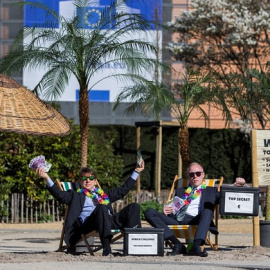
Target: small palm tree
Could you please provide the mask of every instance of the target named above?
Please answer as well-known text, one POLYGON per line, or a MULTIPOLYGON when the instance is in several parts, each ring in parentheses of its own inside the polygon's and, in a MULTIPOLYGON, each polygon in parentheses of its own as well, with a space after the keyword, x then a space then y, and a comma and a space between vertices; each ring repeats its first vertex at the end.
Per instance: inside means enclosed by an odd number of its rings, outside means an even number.
MULTIPOLYGON (((127 36, 132 37, 134 33, 148 29, 152 25, 139 15, 135 14, 127 14, 123 12, 117 13, 115 8, 122 5, 122 1, 114 0, 110 7, 105 8, 101 15, 100 19, 91 30, 84 29, 79 27, 79 18, 75 12, 71 20, 60 16, 55 12, 38 3, 25 2, 21 4, 28 4, 35 7, 44 9, 59 22, 59 29, 54 29, 54 23, 47 21, 44 25, 30 28, 26 26, 18 35, 9 54, 2 59, 0 63, 0 72, 5 73, 9 75, 24 68, 35 69, 41 67, 45 67, 47 71, 34 89, 35 93, 42 93, 45 98, 57 98, 61 96, 70 79, 71 75, 74 75, 79 85, 79 111, 81 143, 81 166, 87 166, 88 129, 89 121, 89 93, 93 86, 93 79, 96 73, 112 62, 117 61, 124 63, 128 68, 128 72, 124 74, 115 74, 109 75, 126 81, 131 80, 134 76, 138 80, 140 76, 145 77, 146 73, 151 72, 152 68, 157 66, 157 61, 146 56, 155 54, 156 50, 155 46, 147 42, 139 40, 127 39, 127 36), (26 37, 30 42, 27 44, 22 43, 26 37)), ((74 4, 76 8, 86 9, 91 1, 83 0, 75 0, 74 4)))
POLYGON ((189 142, 188 121, 192 112, 197 109, 206 121, 208 117, 202 106, 211 101, 213 106, 215 104, 220 104, 220 100, 212 87, 211 88, 212 79, 210 75, 200 75, 197 71, 191 70, 185 75, 181 84, 177 84, 172 90, 161 83, 155 82, 156 83, 146 81, 135 88, 126 88, 119 94, 116 105, 117 106, 119 102, 128 98, 135 102, 127 109, 127 113, 132 113, 136 110, 139 110, 147 116, 154 116, 158 121, 162 110, 170 110, 179 123, 180 127, 179 132, 179 149, 183 164, 183 172, 186 172, 187 167, 190 162, 189 149, 189 142))
POLYGON ((197 71, 191 69, 188 73, 183 76, 183 80, 181 84, 176 84, 173 90, 174 98, 174 103, 172 106, 172 113, 179 123, 180 127, 179 132, 179 149, 182 160, 183 168, 183 172, 185 175, 187 167, 190 162, 189 147, 189 140, 188 121, 192 112, 196 110, 205 121, 208 119, 208 115, 203 106, 210 102, 214 105, 219 102, 216 99, 216 94, 211 86, 212 80, 211 76, 208 74, 201 74, 197 71))
MULTIPOLYGON (((173 102, 173 96, 166 86, 159 82, 151 82, 146 80, 136 84, 136 87, 128 87, 124 88, 122 92, 118 96, 114 108, 115 109, 117 108, 121 101, 128 99, 135 102, 126 109, 125 113, 132 114, 136 111, 141 111, 143 115, 148 116, 154 117, 158 121, 160 120, 160 116, 161 112, 166 110, 170 110, 170 106, 173 102)), ((159 201, 160 197, 160 184, 159 174, 161 169, 159 162, 159 148, 158 144, 160 134, 156 138, 156 155, 155 178, 155 195, 159 201)))
POLYGON ((141 80, 133 87, 125 87, 117 97, 116 102, 114 108, 115 110, 119 106, 120 102, 124 101, 128 99, 134 102, 126 109, 125 114, 132 114, 137 110, 141 111, 143 115, 147 116, 154 117, 156 121, 160 120, 160 115, 163 110, 169 109, 174 100, 172 92, 162 83, 158 82, 154 82, 145 80, 141 80))

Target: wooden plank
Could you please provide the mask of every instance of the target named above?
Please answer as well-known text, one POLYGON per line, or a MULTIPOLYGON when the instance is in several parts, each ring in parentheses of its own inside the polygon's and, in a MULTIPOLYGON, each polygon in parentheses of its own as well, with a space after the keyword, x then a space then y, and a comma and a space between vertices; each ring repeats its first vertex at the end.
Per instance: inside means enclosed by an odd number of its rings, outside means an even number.
MULTIPOLYGON (((257 131, 253 129, 251 133, 252 143, 252 179, 253 187, 257 187, 259 186, 258 173, 258 167, 257 158, 258 160, 257 151, 257 131)), ((255 216, 257 217, 253 217, 253 245, 256 246, 260 246, 260 233, 259 220, 259 216, 255 216)))

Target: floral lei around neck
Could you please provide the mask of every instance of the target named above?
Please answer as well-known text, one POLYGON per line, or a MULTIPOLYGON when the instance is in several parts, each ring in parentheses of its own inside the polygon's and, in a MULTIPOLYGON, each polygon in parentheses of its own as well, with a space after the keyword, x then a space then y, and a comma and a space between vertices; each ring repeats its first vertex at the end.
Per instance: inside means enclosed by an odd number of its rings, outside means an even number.
POLYGON ((185 191, 184 196, 182 197, 184 201, 185 205, 191 204, 190 203, 190 202, 200 196, 201 196, 202 190, 206 188, 206 183, 204 179, 199 190, 198 188, 190 198, 189 199, 189 194, 190 194, 192 190, 192 186, 188 186, 188 187, 185 191))
POLYGON ((108 205, 110 201, 108 196, 102 189, 98 188, 94 188, 94 189, 90 191, 86 189, 78 189, 77 192, 80 193, 84 193, 86 196, 91 198, 92 199, 96 200, 101 204, 108 205))

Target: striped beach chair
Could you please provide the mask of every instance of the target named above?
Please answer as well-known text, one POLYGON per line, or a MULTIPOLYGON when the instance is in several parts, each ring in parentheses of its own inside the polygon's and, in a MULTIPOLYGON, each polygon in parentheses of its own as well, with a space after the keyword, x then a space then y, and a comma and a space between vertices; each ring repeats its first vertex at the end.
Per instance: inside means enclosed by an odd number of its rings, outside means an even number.
MULTIPOLYGON (((169 228, 172 229, 176 237, 181 239, 181 242, 185 244, 189 244, 193 242, 196 231, 197 226, 195 225, 168 225, 169 228)), ((178 175, 176 175, 173 182, 168 198, 165 203, 165 204, 174 196, 174 192, 176 188, 181 188, 179 187, 187 188, 189 183, 188 184, 188 179, 179 178, 178 175)), ((224 179, 222 177, 218 179, 204 179, 206 183, 206 186, 208 186, 212 187, 217 186, 219 192, 224 179)), ((206 239, 206 244, 209 244, 213 250, 217 250, 218 248, 218 235, 214 235, 214 243, 211 241, 210 236, 210 232, 209 232, 206 239)), ((217 205, 216 204, 214 211, 214 222, 218 230, 219 209, 217 205)))
MULTIPOLYGON (((95 245, 94 237, 98 237, 99 239, 99 235, 97 231, 93 231, 87 234, 81 234, 81 239, 77 242, 76 246, 76 250, 80 248, 84 248, 86 247, 90 254, 93 255, 95 254, 93 253, 99 250, 102 249, 102 245, 100 243, 96 244, 95 245)), ((56 179, 56 183, 59 189, 63 191, 66 191, 71 189, 76 190, 79 188, 79 184, 76 182, 63 182, 56 179)), ((64 237, 65 231, 64 231, 67 213, 68 211, 68 205, 66 208, 61 234, 58 251, 62 251, 67 250, 68 246, 64 244, 64 237)), ((111 243, 115 242, 121 238, 123 237, 123 232, 119 229, 112 229, 111 231, 113 235, 113 237, 111 241, 111 243)), ((97 180, 97 184, 100 189, 101 187, 97 180)))

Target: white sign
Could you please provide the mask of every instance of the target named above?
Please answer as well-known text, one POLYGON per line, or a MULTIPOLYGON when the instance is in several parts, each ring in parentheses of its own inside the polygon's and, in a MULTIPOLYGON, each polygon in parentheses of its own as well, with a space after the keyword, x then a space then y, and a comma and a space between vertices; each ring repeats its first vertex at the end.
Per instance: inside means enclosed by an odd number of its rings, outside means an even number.
POLYGON ((259 185, 270 185, 270 131, 268 130, 256 130, 256 135, 257 139, 255 148, 257 151, 257 163, 258 179, 259 185))
POLYGON ((158 234, 128 234, 128 254, 133 255, 157 255, 158 253, 158 234))
POLYGON ((225 213, 238 213, 251 214, 252 216, 253 212, 254 198, 254 194, 252 193, 246 193, 236 192, 238 193, 232 192, 225 192, 225 210, 224 208, 225 213))

